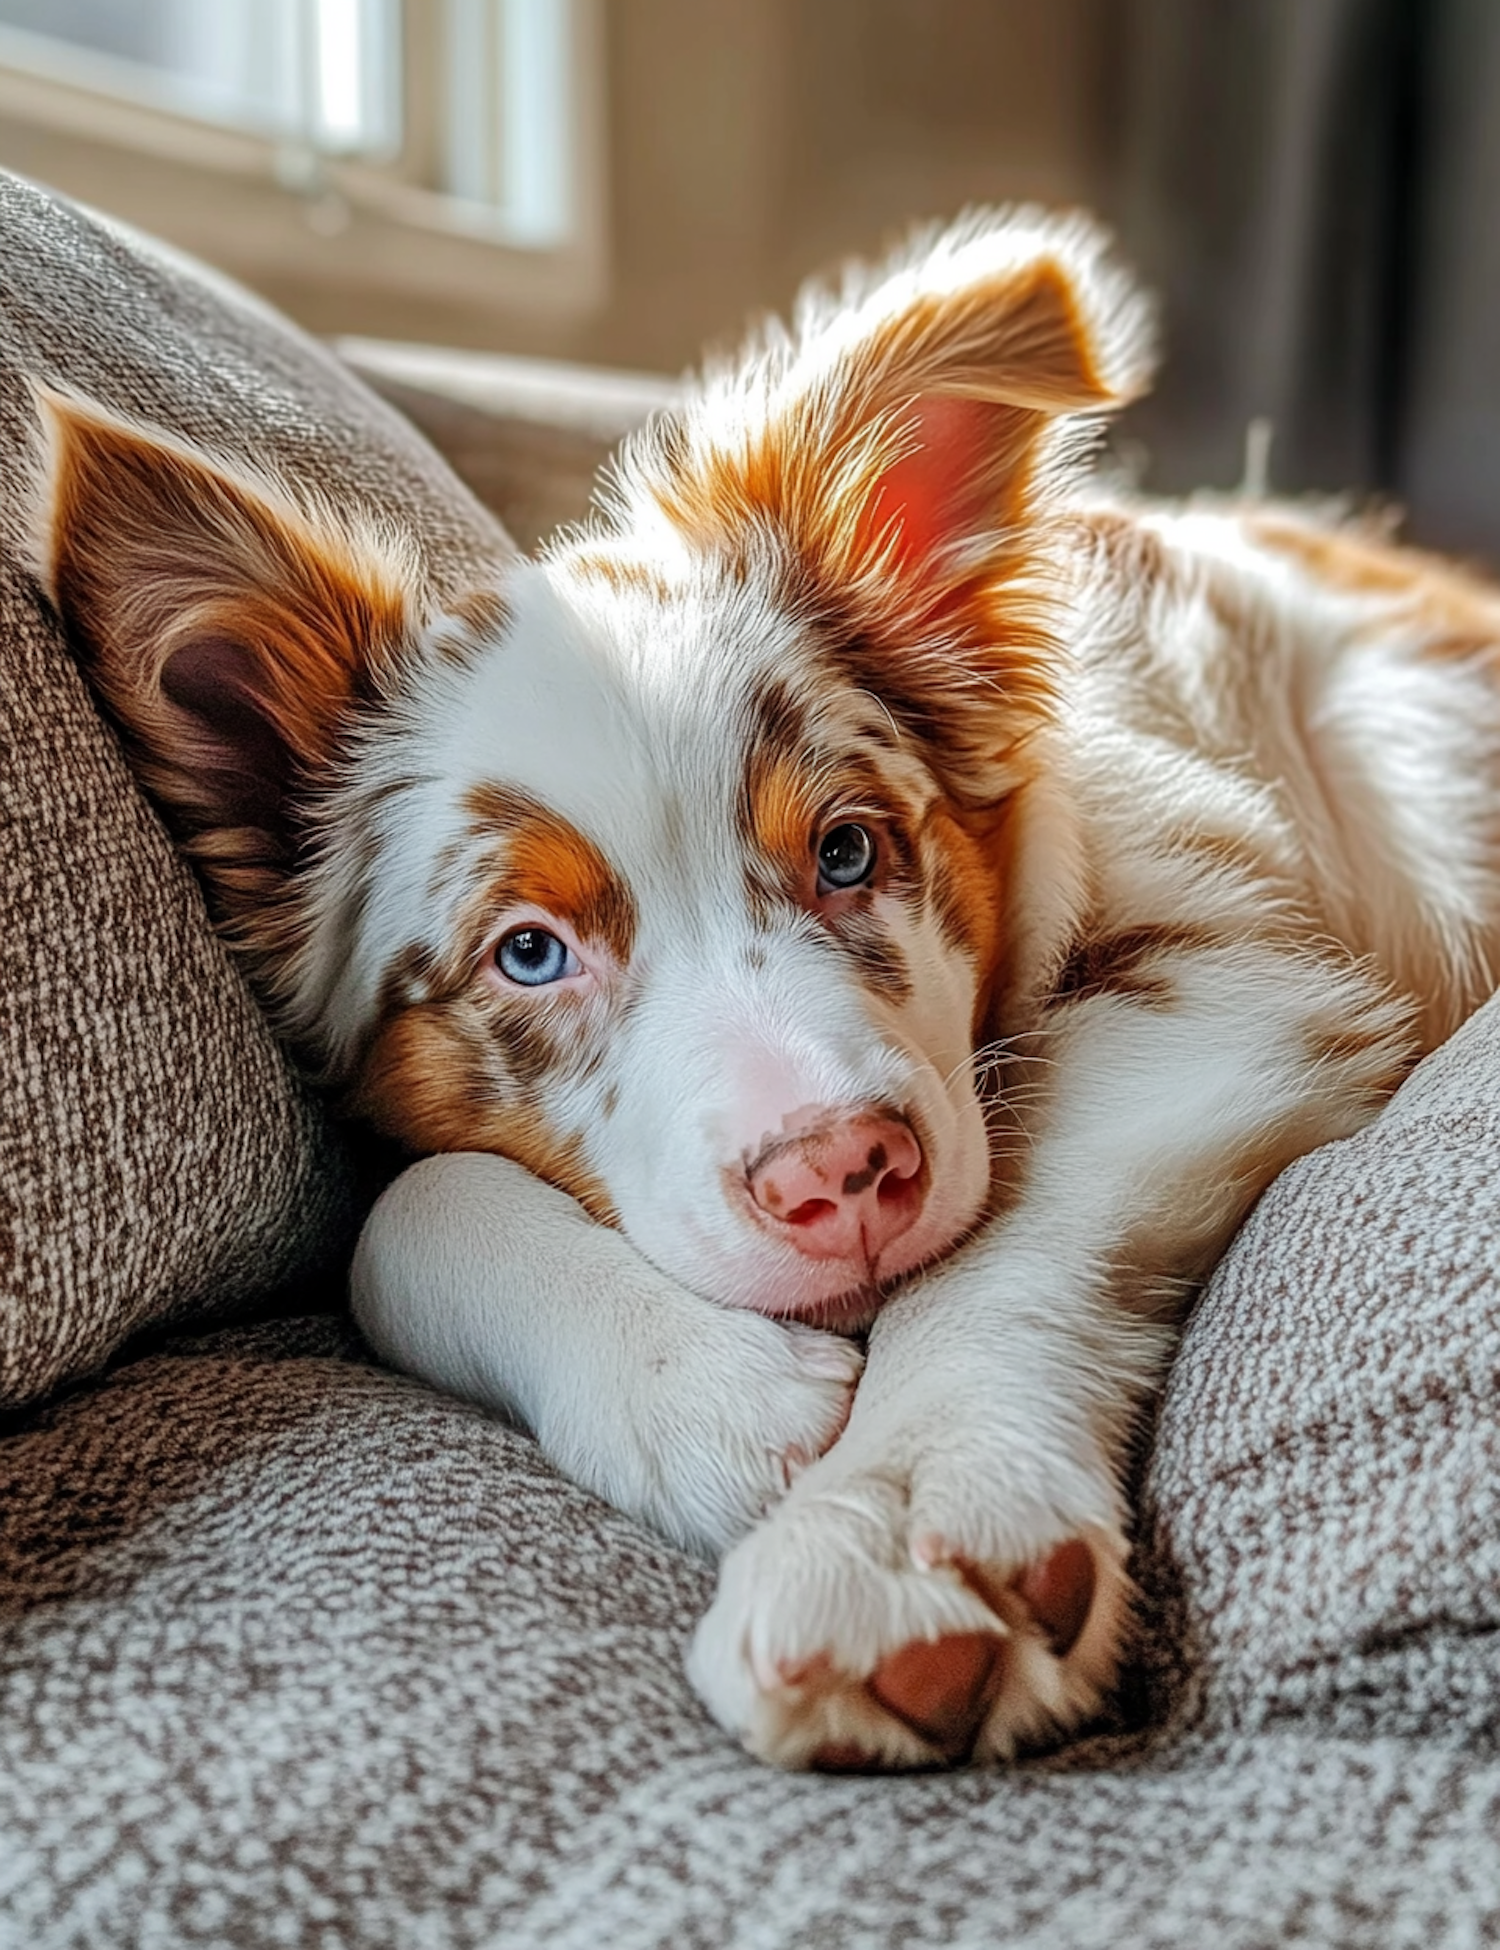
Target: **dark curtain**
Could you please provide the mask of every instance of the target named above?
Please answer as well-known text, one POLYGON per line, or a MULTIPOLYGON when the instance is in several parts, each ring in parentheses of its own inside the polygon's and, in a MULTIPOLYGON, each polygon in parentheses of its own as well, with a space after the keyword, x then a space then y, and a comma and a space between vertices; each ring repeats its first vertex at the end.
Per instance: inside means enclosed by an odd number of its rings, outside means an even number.
POLYGON ((1162 294, 1166 364, 1159 392, 1126 422, 1152 488, 1236 485, 1244 473, 1247 427, 1258 420, 1271 426, 1270 483, 1279 492, 1351 490, 1403 504, 1412 537, 1500 563, 1500 0, 1118 0, 1115 24, 1117 153, 1110 198, 1125 247, 1162 294))

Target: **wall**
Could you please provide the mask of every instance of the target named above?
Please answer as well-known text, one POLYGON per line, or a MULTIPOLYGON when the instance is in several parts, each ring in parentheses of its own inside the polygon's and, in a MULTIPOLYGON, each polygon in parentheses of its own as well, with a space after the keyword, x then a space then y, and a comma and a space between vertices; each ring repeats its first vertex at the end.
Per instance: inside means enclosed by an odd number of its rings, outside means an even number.
POLYGON ((617 261, 608 311, 579 342, 588 356, 672 370, 691 358, 701 340, 733 330, 756 307, 782 307, 803 276, 853 251, 867 251, 917 217, 948 214, 976 200, 1091 201, 1100 187, 1107 123, 1101 111, 1102 7, 1091 0, 911 0, 713 0, 627 0, 615 10, 611 65, 612 232, 617 261))
POLYGON ((690 361, 704 340, 737 333, 749 312, 784 303, 803 274, 852 251, 867 250, 917 216, 948 214, 972 200, 1096 201, 1106 189, 1111 65, 1108 0, 601 0, 604 276, 588 305, 540 303, 509 287, 498 258, 492 275, 445 282, 439 268, 413 288, 387 238, 364 249, 359 223, 337 236, 293 233, 291 250, 274 241, 287 224, 288 191, 182 179, 165 160, 125 154, 85 129, 63 136, 0 110, 0 163, 31 173, 217 259, 317 330, 419 339, 673 371, 690 361))

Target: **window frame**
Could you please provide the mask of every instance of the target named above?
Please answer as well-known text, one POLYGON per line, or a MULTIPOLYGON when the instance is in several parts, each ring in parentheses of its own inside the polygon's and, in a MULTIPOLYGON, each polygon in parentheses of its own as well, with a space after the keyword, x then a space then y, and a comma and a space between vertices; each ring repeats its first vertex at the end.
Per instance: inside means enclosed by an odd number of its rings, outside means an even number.
POLYGON ((568 0, 570 127, 566 164, 570 193, 570 233, 560 242, 529 242, 507 234, 504 213, 423 187, 419 178, 435 174, 441 136, 442 0, 404 0, 402 54, 406 77, 400 153, 388 161, 321 152, 310 144, 211 121, 97 80, 85 49, 81 59, 36 57, 34 37, 0 27, 0 162, 44 176, 63 189, 172 240, 248 280, 316 286, 362 285, 395 299, 442 300, 577 320, 598 310, 607 295, 603 45, 605 0, 568 0))

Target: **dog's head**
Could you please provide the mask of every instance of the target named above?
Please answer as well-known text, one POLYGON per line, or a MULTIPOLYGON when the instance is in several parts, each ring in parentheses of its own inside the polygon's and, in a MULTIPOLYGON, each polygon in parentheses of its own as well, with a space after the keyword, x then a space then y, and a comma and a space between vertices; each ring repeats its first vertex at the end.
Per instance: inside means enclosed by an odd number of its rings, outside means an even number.
POLYGON ((222 462, 63 396, 43 399, 49 446, 40 544, 49 586, 154 789, 204 874, 216 912, 286 1026, 375 1123, 416 1149, 494 1149, 555 1181, 689 1285, 725 1301, 839 1326, 869 1315, 886 1283, 953 1246, 985 1208, 992 1169, 977 1063, 1015 947, 1016 805, 1033 788, 1067 631, 1055 546, 1060 491, 1092 421, 1139 390, 1147 367, 1142 309, 1086 225, 1021 215, 970 218, 802 305, 794 330, 772 329, 626 448, 595 520, 451 614, 433 613, 412 548, 222 462))

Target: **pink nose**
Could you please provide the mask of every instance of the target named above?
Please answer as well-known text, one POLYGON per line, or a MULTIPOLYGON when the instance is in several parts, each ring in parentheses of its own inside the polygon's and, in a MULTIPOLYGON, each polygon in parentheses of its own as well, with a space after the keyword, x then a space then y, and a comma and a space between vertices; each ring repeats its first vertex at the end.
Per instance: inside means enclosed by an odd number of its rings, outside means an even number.
POLYGON ((915 1222, 923 1205, 922 1149, 906 1120, 884 1113, 861 1112, 830 1117, 769 1144, 746 1172, 751 1198, 789 1243, 811 1258, 851 1258, 868 1265, 915 1222))

